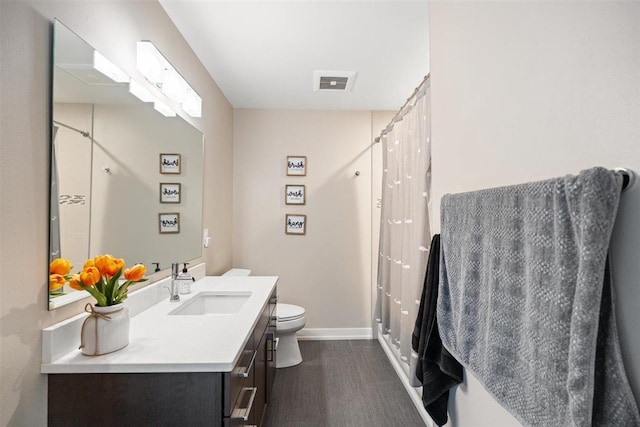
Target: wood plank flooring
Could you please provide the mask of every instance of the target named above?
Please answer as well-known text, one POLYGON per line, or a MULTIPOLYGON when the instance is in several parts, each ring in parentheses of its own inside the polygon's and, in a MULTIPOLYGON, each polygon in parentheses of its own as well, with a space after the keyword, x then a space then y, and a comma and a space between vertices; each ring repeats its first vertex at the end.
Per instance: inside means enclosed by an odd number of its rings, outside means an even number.
POLYGON ((295 367, 278 369, 265 427, 421 427, 425 425, 379 344, 376 340, 342 340, 338 341, 299 341, 304 363, 295 367))

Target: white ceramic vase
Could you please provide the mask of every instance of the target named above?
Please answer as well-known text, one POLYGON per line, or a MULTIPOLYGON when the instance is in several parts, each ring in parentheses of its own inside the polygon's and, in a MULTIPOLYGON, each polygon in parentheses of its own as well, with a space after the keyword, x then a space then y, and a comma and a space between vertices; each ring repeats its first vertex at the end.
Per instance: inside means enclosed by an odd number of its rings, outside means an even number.
POLYGON ((81 350, 83 354, 95 356, 110 353, 126 347, 129 343, 130 318, 128 309, 122 303, 110 306, 102 307, 89 305, 85 308, 90 314, 84 322, 82 327, 81 336, 81 350))

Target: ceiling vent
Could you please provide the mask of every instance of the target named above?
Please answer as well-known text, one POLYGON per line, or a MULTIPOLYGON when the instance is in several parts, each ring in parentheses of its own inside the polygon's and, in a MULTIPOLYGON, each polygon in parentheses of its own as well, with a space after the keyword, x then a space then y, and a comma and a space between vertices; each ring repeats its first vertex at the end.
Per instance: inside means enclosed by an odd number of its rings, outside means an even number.
POLYGON ((357 74, 355 71, 314 71, 313 86, 314 84, 314 91, 323 91, 342 92, 351 91, 357 74))

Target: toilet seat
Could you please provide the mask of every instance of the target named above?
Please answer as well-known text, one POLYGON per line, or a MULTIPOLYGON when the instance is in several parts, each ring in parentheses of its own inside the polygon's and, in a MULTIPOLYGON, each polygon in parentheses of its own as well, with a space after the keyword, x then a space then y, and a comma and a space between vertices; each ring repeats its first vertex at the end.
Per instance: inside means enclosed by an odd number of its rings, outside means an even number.
POLYGON ((284 322, 293 321, 304 317, 305 313, 305 308, 291 304, 279 303, 277 305, 277 322, 284 322))

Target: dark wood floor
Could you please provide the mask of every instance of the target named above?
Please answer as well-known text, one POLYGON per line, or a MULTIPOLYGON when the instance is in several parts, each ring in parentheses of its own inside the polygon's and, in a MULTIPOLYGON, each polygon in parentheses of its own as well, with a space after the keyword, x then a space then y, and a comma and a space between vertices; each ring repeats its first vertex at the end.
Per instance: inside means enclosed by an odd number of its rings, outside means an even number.
POLYGON ((375 427, 421 427, 425 425, 379 344, 376 340, 300 341, 300 347, 304 360, 302 364, 291 368, 278 369, 274 385, 272 401, 269 406, 266 427, 375 427))

